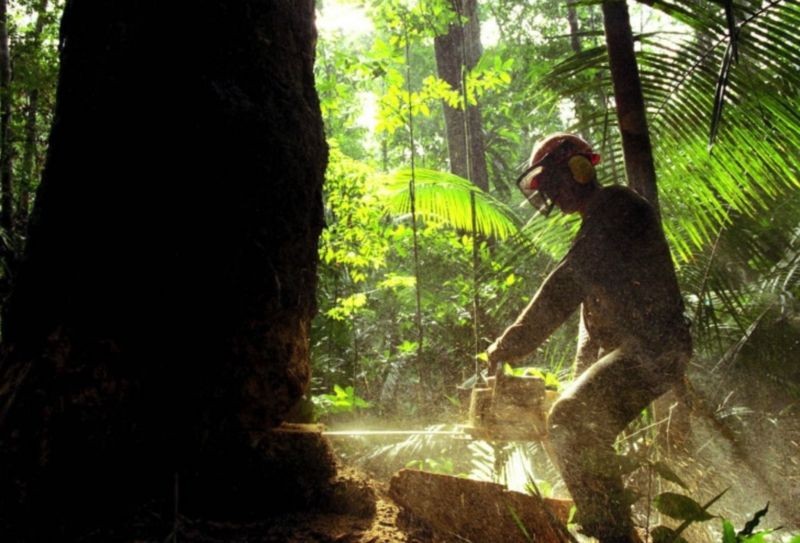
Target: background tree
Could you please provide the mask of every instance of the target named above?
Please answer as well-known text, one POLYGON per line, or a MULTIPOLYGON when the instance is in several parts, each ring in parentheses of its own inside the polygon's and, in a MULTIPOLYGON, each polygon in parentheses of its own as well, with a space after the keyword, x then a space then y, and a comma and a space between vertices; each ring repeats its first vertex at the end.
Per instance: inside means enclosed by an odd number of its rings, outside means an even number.
POLYGON ((646 110, 642 93, 638 67, 635 56, 633 38, 626 0, 604 0, 602 5, 610 71, 613 84, 615 105, 621 138, 628 184, 651 203, 655 209, 659 210, 655 170, 646 115, 646 110))
POLYGON ((477 64, 482 52, 478 11, 478 4, 476 0, 449 0, 449 7, 456 19, 448 25, 446 33, 437 35, 434 41, 438 76, 464 97, 459 103, 459 108, 444 104, 444 117, 447 130, 447 141, 450 160, 450 171, 473 182, 484 191, 488 191, 489 186, 484 147, 484 137, 480 110, 477 104, 468 100, 467 75, 477 64))

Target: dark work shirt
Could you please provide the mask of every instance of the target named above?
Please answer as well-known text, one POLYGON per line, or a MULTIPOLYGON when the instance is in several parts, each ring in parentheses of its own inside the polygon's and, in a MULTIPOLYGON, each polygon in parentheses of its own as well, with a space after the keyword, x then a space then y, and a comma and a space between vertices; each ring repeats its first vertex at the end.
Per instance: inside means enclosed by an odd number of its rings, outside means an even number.
POLYGON ((592 359, 625 345, 651 357, 678 352, 688 356, 691 351, 691 339, 669 250, 660 224, 650 204, 628 188, 617 186, 599 188, 588 203, 580 229, 568 253, 553 272, 548 276, 526 309, 497 341, 493 359, 512 362, 531 353, 582 304, 582 335, 577 358, 588 357, 592 359))

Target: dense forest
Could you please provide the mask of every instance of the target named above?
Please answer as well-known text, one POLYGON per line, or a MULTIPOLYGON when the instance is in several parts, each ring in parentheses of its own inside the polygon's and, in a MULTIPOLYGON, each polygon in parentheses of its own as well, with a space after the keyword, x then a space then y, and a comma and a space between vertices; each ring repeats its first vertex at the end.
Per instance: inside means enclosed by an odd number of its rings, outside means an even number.
MULTIPOLYGON (((629 184, 656 202, 670 243, 694 337, 696 353, 690 368, 693 401, 706 411, 695 417, 714 427, 713 454, 681 467, 709 474, 694 490, 705 498, 731 487, 721 503, 735 516, 770 501, 785 525, 796 524, 798 370, 798 178, 798 42, 791 29, 800 15, 797 2, 629 2, 630 17, 609 16, 609 2, 506 1, 321 2, 318 8, 317 84, 331 153, 325 187, 327 228, 322 237, 319 299, 321 308, 312 332, 313 400, 323 419, 333 423, 404 427, 458 421, 465 401, 456 388, 485 366, 482 353, 513 319, 568 248, 578 221, 566 216, 537 217, 514 185, 535 141, 550 132, 564 130, 582 134, 603 156, 599 175, 604 184, 629 184), (627 86, 638 85, 646 107, 649 161, 624 132, 632 105, 613 84, 613 38, 622 22, 630 25, 639 78, 625 77, 627 86)), ((570 381, 578 319, 557 333, 529 362, 563 383, 570 381)), ((414 465, 451 473, 476 471, 440 441, 426 445, 419 440, 394 447, 415 450, 404 457, 414 465)), ((671 416, 654 408, 631 433, 640 439, 626 448, 649 447, 653 428, 666 432, 671 416)), ((473 450, 468 458, 490 464, 510 452, 473 450)))
MULTIPOLYGON (((515 185, 536 140, 557 130, 581 134, 601 154, 600 183, 630 185, 657 208, 671 248, 695 343, 687 395, 653 405, 620 438, 617 449, 631 459, 638 520, 657 515, 674 530, 652 535, 659 541, 709 541, 797 541, 800 491, 800 191, 800 3, 794 0, 591 0, 325 0, 294 2, 206 2, 203 8, 163 8, 153 1, 95 8, 81 0, 0 0, 0 285, 3 343, 0 359, 0 528, 24 540, 71 540, 101 517, 109 526, 144 502, 157 504, 159 528, 169 525, 179 483, 188 516, 224 511, 228 518, 260 514, 252 498, 279 477, 282 467, 264 469, 250 452, 254 430, 287 421, 324 422, 329 428, 423 430, 405 441, 339 437, 334 444, 342 458, 382 474, 406 465, 440 473, 471 476, 546 495, 563 496, 564 489, 540 445, 440 438, 464 421, 472 385, 486 369, 486 349, 519 312, 568 249, 580 221, 557 212, 544 219, 527 204, 515 185), (95 493, 88 501, 71 502, 73 489, 84 485, 95 493)), ((573 379, 577 315, 528 360, 555 390, 573 379)))

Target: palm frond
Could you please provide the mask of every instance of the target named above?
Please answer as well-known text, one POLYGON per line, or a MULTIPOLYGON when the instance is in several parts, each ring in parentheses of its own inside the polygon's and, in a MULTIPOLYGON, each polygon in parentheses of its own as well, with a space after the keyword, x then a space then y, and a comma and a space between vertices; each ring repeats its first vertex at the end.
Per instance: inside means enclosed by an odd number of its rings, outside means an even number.
MULTIPOLYGON (((518 229, 516 217, 509 207, 481 190, 469 181, 451 173, 419 168, 414 171, 414 182, 415 204, 417 213, 427 220, 446 224, 454 228, 468 232, 472 231, 473 223, 471 198, 474 194, 475 210, 475 223, 478 234, 504 239, 514 234, 518 229)), ((411 197, 410 184, 412 177, 411 168, 403 168, 382 176, 378 181, 383 202, 389 212, 398 215, 411 212, 411 197)))
MULTIPOLYGON (((638 57, 654 146, 667 233, 680 261, 688 262, 713 241, 719 229, 731 225, 732 215, 753 217, 768 211, 774 202, 796 190, 800 173, 800 114, 794 104, 800 102, 800 34, 794 31, 800 24, 800 4, 788 1, 771 1, 754 11, 746 1, 705 3, 689 0, 647 1, 684 24, 683 28, 637 35, 641 45, 638 57), (740 61, 735 63, 731 38, 735 39, 740 61), (708 150, 709 139, 716 141, 713 153, 708 150)), ((579 92, 593 92, 600 96, 611 94, 605 50, 601 47, 588 49, 563 61, 543 80, 546 86, 567 98, 579 92), (578 77, 585 71, 596 71, 597 77, 578 77)), ((607 110, 600 109, 592 116, 584 116, 583 125, 574 128, 584 133, 605 134, 608 120, 607 110)), ((606 144, 619 156, 618 136, 606 144)), ((605 165, 600 179, 613 177, 605 165)))
MULTIPOLYGON (((710 3, 691 0, 649 0, 643 2, 671 16, 679 25, 666 31, 639 34, 637 54, 655 156, 665 229, 679 265, 696 326, 720 337, 720 346, 745 335, 767 305, 797 293, 796 248, 791 234, 798 229, 800 210, 800 114, 797 107, 800 100, 800 3, 790 0, 718 0, 710 3)), ((563 60, 545 80, 548 88, 567 99, 576 92, 611 95, 606 54, 600 47, 563 60), (585 72, 595 73, 594 77, 580 77, 585 72)), ((616 119, 612 104, 597 100, 598 109, 591 115, 582 115, 582 124, 572 128, 585 134, 601 135, 609 150, 621 156, 616 129, 609 131, 608 118, 616 119)), ((606 160, 600 171, 601 180, 615 177, 606 160)))

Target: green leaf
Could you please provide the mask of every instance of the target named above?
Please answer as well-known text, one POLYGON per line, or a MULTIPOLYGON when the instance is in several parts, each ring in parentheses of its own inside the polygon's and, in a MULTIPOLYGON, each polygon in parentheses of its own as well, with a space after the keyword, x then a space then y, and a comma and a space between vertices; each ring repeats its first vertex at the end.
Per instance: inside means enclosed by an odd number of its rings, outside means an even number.
POLYGON ((390 272, 386 274, 386 278, 378 284, 379 287, 392 289, 401 288, 413 288, 416 284, 416 277, 409 275, 402 275, 390 272))
POLYGON ((323 394, 311 397, 312 402, 323 414, 326 413, 334 414, 339 413, 348 413, 360 408, 365 409, 370 408, 371 404, 362 398, 356 395, 355 390, 353 386, 342 387, 338 384, 333 386, 333 394, 323 394))
POLYGON ((723 535, 722 543, 737 543, 737 539, 734 528, 732 523, 726 519, 723 519, 722 527, 723 535))
POLYGON ((417 168, 413 171, 409 168, 403 168, 384 176, 381 183, 383 200, 389 213, 399 215, 411 212, 410 187, 413 181, 415 200, 415 206, 417 213, 434 222, 439 222, 471 233, 473 224, 473 196, 474 198, 475 225, 479 234, 505 239, 517 232, 516 218, 507 206, 462 177, 450 173, 421 168, 417 168))
POLYGON ((738 541, 742 543, 766 543, 766 537, 771 531, 760 531, 748 536, 739 538, 738 541))
POLYGON ((702 506, 688 496, 667 492, 657 495, 654 499, 654 507, 660 512, 672 518, 680 520, 697 521, 705 521, 714 517, 707 513, 702 506))

